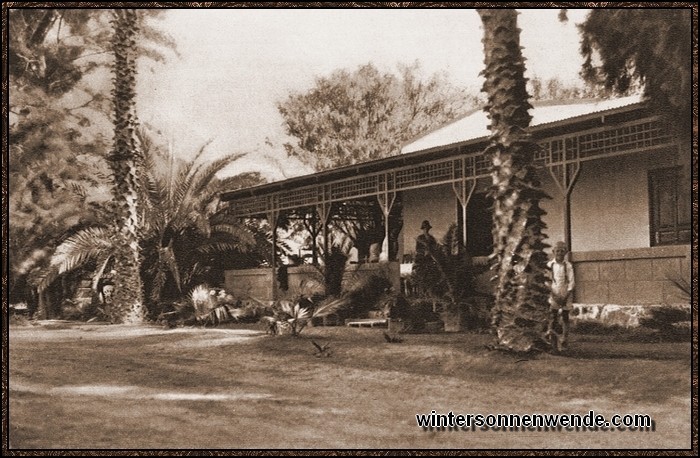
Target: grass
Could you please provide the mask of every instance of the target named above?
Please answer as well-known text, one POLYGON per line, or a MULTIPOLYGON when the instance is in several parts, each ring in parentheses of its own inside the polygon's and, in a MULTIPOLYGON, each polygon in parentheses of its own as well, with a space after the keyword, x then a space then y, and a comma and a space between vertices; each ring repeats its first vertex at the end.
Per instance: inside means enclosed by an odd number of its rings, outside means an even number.
POLYGON ((567 355, 545 355, 524 359, 485 350, 491 336, 480 334, 405 334, 403 343, 386 343, 382 329, 332 328, 307 328, 301 337, 263 335, 255 325, 221 329, 163 329, 143 327, 74 325, 53 330, 34 325, 10 327, 10 391, 9 434, 11 448, 187 448, 267 449, 428 448, 432 449, 537 448, 688 448, 690 444, 690 342, 651 343, 614 340, 615 336, 574 334, 567 355), (448 432, 424 431, 416 426, 415 415, 433 410, 446 413, 589 413, 649 413, 657 423, 655 432, 448 432), (320 357, 311 341, 329 346, 331 357, 320 357))

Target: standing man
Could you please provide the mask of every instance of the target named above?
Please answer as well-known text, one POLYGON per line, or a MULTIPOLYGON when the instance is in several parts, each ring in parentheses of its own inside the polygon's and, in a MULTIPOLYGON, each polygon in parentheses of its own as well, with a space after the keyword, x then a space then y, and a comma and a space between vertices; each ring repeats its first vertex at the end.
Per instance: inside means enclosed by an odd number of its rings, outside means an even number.
POLYGON ((567 345, 569 329, 569 314, 572 309, 575 283, 573 265, 565 258, 568 252, 567 245, 563 242, 557 242, 553 251, 554 259, 548 262, 547 266, 551 273, 552 277, 551 290, 549 302, 550 306, 549 317, 548 334, 553 333, 558 318, 558 314, 562 313, 562 335, 559 341, 560 350, 567 345))
POLYGON ((436 240, 429 232, 432 227, 428 220, 423 220, 421 227, 422 233, 416 239, 415 257, 413 267, 414 283, 421 294, 428 293, 438 279, 434 278, 436 273, 434 256, 438 246, 436 240))

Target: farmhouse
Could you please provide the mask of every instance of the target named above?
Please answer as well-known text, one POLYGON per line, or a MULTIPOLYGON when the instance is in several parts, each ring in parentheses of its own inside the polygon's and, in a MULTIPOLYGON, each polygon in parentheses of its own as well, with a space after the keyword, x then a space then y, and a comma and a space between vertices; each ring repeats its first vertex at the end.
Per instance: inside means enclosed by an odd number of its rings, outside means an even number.
MULTIPOLYGON (((691 153, 689 140, 676 138, 660 116, 652 112, 637 96, 616 99, 542 104, 531 110, 533 139, 542 147, 536 158, 543 187, 552 198, 543 202, 550 244, 562 239, 569 245, 576 270, 576 304, 646 305, 683 302, 673 284, 672 278, 690 279, 691 203, 691 153)), ((410 264, 423 219, 429 220, 438 241, 454 223, 462 243, 476 261, 484 261, 491 250, 491 211, 487 191, 490 184, 489 163, 481 154, 488 142, 488 120, 484 111, 476 111, 404 145, 399 155, 222 194, 235 215, 248 218, 265 218, 274 226, 281 217, 303 219, 310 230, 314 255, 320 246, 329 247, 329 223, 350 219, 372 218, 376 221, 374 239, 357 241, 358 261, 353 270, 385 268, 398 286, 401 266, 410 264)), ((226 289, 269 299, 281 297, 274 266, 246 271, 227 271, 226 289)), ((298 284, 305 266, 288 268, 291 291, 298 284)))

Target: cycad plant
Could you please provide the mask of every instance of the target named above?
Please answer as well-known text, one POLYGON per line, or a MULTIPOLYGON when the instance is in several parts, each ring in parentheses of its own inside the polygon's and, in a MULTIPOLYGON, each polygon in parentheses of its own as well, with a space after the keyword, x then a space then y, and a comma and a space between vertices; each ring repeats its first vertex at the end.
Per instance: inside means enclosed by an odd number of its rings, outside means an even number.
MULTIPOLYGON (((348 303, 339 299, 327 301, 316 306, 306 298, 302 298, 297 301, 290 301, 284 300, 275 302, 270 306, 274 314, 261 317, 261 321, 267 325, 268 329, 271 334, 289 334, 297 337, 313 318, 321 318, 336 313, 348 303)), ((251 297, 252 300, 264 305, 263 302, 251 297)))
POLYGON ((531 117, 528 112, 530 108, 524 75, 525 68, 520 46, 516 11, 512 9, 478 9, 484 27, 485 79, 483 90, 488 95, 487 111, 490 121, 490 143, 485 152, 492 162, 492 185, 490 193, 494 200, 493 233, 494 247, 492 267, 496 270, 496 297, 492 317, 497 336, 497 347, 518 352, 528 352, 536 349, 542 341, 542 333, 546 320, 548 293, 546 266, 544 223, 541 218, 545 213, 539 206, 539 201, 547 196, 542 190, 533 163, 533 157, 537 147, 527 132, 531 117))

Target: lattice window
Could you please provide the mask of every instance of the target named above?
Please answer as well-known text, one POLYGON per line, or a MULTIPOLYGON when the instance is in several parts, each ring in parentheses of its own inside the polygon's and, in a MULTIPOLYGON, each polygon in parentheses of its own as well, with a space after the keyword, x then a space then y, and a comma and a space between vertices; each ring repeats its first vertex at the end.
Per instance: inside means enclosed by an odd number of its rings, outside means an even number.
POLYGON ((550 152, 550 145, 549 141, 544 143, 540 144, 535 153, 533 159, 536 165, 544 165, 549 162, 550 152))
POLYGON ((331 200, 341 200, 353 197, 368 195, 378 192, 378 181, 376 175, 375 175, 351 179, 331 184, 331 200))
POLYGON ((464 161, 461 159, 457 159, 453 161, 453 178, 456 179, 460 179, 464 177, 463 172, 464 172, 463 167, 464 161))
POLYGON ((566 147, 565 153, 565 157, 567 161, 575 160, 577 155, 579 142, 579 137, 571 137, 566 139, 565 143, 566 147))
POLYGON ((465 176, 470 177, 475 176, 475 156, 472 155, 465 158, 466 169, 465 170, 465 176))
POLYGON ((579 136, 579 151, 580 157, 591 157, 599 155, 642 149, 665 144, 669 141, 668 134, 658 121, 648 121, 636 124, 605 131, 587 134, 579 136))
POLYGON ((475 157, 475 166, 476 170, 475 171, 477 176, 482 175, 488 175, 492 167, 492 163, 490 159, 484 154, 480 154, 475 157))
POLYGON ((230 208, 229 212, 234 216, 249 216, 266 213, 267 207, 265 197, 250 197, 230 202, 229 207, 230 208))
POLYGON ((451 181, 453 174, 453 165, 451 160, 412 167, 407 169, 396 172, 396 185, 398 189, 402 189, 414 187, 426 184, 438 183, 442 181, 451 181))
POLYGON ((320 196, 320 189, 316 186, 301 188, 284 191, 279 194, 279 208, 284 209, 315 205, 318 203, 320 196))
POLYGON ((563 161, 563 156, 564 142, 561 138, 556 140, 553 140, 542 145, 543 146, 547 145, 547 149, 549 153, 550 157, 549 159, 549 163, 557 163, 563 161))

